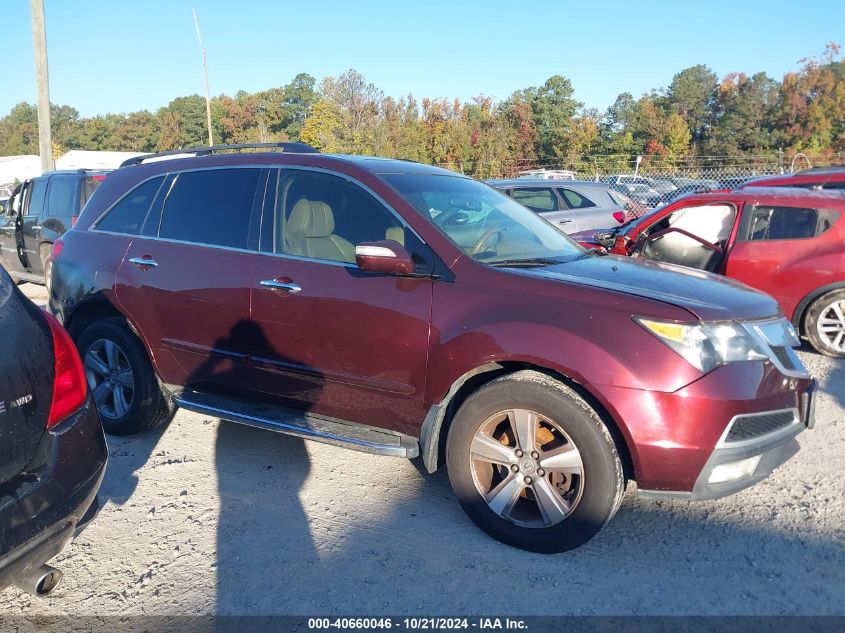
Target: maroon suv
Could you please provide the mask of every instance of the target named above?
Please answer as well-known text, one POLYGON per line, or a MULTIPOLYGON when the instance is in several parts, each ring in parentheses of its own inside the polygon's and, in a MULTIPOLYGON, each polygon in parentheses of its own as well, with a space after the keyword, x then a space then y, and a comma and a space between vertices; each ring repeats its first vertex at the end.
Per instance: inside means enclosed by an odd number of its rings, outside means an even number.
POLYGON ((730 494, 763 479, 797 450, 796 436, 812 423, 814 382, 792 349, 799 341, 773 299, 739 284, 704 273, 587 251, 530 211, 483 183, 437 168, 399 160, 318 154, 306 146, 286 143, 284 152, 228 153, 212 148, 189 150, 194 157, 135 158, 109 176, 85 208, 78 223, 55 248, 50 308, 65 323, 80 348, 91 389, 108 432, 130 434, 167 422, 176 406, 229 420, 377 454, 421 459, 429 472, 445 462, 458 502, 481 528, 506 544, 551 553, 573 548, 593 537, 618 509, 627 480, 636 480, 641 495, 705 500, 730 494))

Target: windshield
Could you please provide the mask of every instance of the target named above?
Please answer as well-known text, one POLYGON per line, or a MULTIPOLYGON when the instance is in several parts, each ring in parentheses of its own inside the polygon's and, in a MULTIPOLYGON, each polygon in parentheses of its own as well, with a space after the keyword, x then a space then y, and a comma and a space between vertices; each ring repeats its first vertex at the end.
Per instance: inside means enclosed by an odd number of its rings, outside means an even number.
POLYGON ((528 209, 488 185, 465 177, 411 174, 387 174, 382 177, 389 183, 410 203, 468 255, 478 261, 490 264, 537 260, 567 260, 582 254, 583 249, 563 233, 528 209))

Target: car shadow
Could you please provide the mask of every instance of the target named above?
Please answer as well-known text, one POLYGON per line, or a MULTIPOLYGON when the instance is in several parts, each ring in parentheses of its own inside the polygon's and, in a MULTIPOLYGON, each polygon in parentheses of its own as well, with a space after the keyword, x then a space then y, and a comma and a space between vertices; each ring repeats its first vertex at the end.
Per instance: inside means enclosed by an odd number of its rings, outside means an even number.
POLYGON ((632 614, 845 614, 845 549, 840 541, 797 528, 806 517, 793 507, 771 508, 769 500, 749 491, 727 506, 722 502, 644 501, 630 491, 619 513, 594 539, 575 551, 554 555, 533 554, 502 545, 479 531, 456 504, 445 471, 423 476, 408 460, 373 456, 300 441, 247 428, 223 424, 218 468, 221 502, 218 550, 217 614, 369 615, 494 614, 522 615, 541 614, 603 615, 632 614), (259 476, 263 484, 253 489, 242 484, 259 476), (780 513, 780 529, 769 522, 780 513))

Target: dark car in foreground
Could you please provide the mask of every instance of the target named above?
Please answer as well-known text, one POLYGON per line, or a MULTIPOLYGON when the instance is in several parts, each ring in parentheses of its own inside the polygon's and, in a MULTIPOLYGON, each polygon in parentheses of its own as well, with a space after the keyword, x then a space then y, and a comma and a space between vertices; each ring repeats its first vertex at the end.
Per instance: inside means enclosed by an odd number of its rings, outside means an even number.
POLYGON ((631 203, 625 196, 614 191, 605 183, 586 181, 517 178, 508 180, 492 180, 487 183, 530 209, 565 232, 570 233, 622 223, 631 203))
POLYGON ((762 480, 797 451, 796 436, 812 423, 813 381, 792 348, 799 343, 773 298, 721 277, 668 265, 590 253, 523 206, 485 184, 442 169, 401 160, 321 154, 301 144, 281 144, 282 152, 231 152, 232 148, 196 148, 187 159, 164 154, 133 159, 110 175, 88 203, 78 223, 54 248, 54 274, 49 305, 77 342, 107 432, 132 434, 169 421, 175 406, 240 423, 382 455, 418 458, 430 473, 445 464, 458 501, 477 525, 502 542, 534 551, 553 552, 575 548, 595 535, 619 508, 627 480, 636 480, 641 495, 705 500, 728 495, 762 480))
POLYGON ((0 269, 0 429, 0 590, 12 584, 37 595, 49 594, 61 578, 61 572, 45 564, 56 555, 97 509, 96 494, 103 476, 107 455, 105 440, 96 408, 89 394, 82 364, 72 340, 55 318, 38 308, 21 294, 5 271, 0 269))
POLYGON ((9 273, 15 281, 48 284, 50 279, 50 261, 49 256, 53 243, 75 223, 84 205, 106 176, 106 171, 79 169, 44 172, 41 176, 24 181, 14 191, 0 221, 0 263, 9 273))
POLYGON ((748 187, 729 192, 716 192, 693 195, 666 206, 625 226, 573 235, 587 247, 602 246, 619 255, 630 255, 722 274, 736 279, 773 296, 792 323, 817 351, 830 356, 845 357, 845 219, 845 193, 838 191, 810 191, 799 188, 758 188, 748 187))

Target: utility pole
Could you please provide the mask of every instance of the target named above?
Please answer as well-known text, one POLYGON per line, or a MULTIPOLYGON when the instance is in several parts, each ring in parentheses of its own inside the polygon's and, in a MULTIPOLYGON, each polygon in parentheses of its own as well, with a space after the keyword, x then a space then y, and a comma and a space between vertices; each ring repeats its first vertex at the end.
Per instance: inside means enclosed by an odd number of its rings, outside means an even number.
POLYGON ((202 55, 202 59, 204 79, 204 85, 206 105, 208 140, 209 146, 214 146, 211 122, 211 114, 209 93, 208 74, 207 67, 206 50, 203 45, 196 10, 192 7, 193 14, 198 40, 202 55))
POLYGON ((42 171, 48 171, 53 169, 54 165, 52 150, 50 107, 45 23, 44 14, 43 0, 30 0, 37 90, 37 104, 39 147, 42 171))

